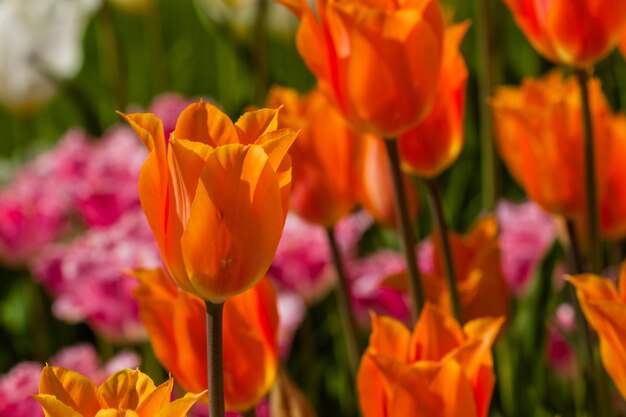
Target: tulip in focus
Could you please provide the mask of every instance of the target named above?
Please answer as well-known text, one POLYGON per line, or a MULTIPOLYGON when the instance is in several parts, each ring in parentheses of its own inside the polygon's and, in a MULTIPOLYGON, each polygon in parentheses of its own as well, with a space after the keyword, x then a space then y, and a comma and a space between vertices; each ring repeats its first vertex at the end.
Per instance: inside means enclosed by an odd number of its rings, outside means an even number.
MULTIPOLYGON (((548 212, 571 217, 584 215, 585 205, 582 108, 580 90, 574 77, 564 79, 560 73, 555 71, 538 80, 526 79, 520 87, 500 87, 492 100, 494 114, 496 142, 501 156, 513 178, 521 185, 531 199, 548 212)), ((597 189, 600 197, 604 191, 613 139, 612 114, 597 80, 592 80, 589 84, 595 146, 597 189)))
POLYGON ((461 152, 464 140, 463 120, 465 103, 465 92, 468 75, 468 71, 459 47, 470 24, 466 22, 448 27, 445 32, 442 67, 437 84, 438 93, 434 106, 427 116, 418 125, 399 136, 398 144, 402 165, 405 172, 422 177, 433 178, 437 176, 454 162, 461 152))
POLYGON ((504 0, 511 11, 517 23, 535 49, 545 57, 554 62, 580 68, 591 66, 611 51, 617 44, 626 20, 626 3, 622 0, 604 0, 600 2, 596 0, 545 0, 539 1, 517 0, 504 0))
MULTIPOLYGON (((278 345, 277 341, 278 319, 275 294, 271 284, 267 279, 263 279, 255 286, 242 294, 231 298, 224 305, 223 319, 224 385, 225 406, 227 410, 248 411, 268 393, 275 380, 278 363, 278 345)), ((157 358, 186 390, 196 392, 207 389, 206 327, 205 304, 201 299, 178 289, 162 269, 134 271, 134 275, 141 282, 134 292, 140 306, 140 314, 148 333, 157 358)))
POLYGON ((244 114, 234 125, 224 113, 211 104, 201 102, 192 104, 180 114, 175 130, 166 143, 161 120, 151 114, 133 114, 124 116, 134 129, 150 153, 142 168, 139 180, 139 193, 142 206, 157 241, 162 258, 171 276, 181 288, 213 303, 219 303, 250 288, 264 276, 270 265, 279 242, 287 213, 291 174, 291 161, 287 153, 298 132, 288 129, 277 129, 277 110, 264 109, 244 114))
POLYGON ((454 319, 427 303, 412 333, 401 323, 388 317, 374 315, 372 319, 372 332, 368 347, 362 358, 357 379, 359 402, 364 417, 487 417, 495 381, 491 348, 504 320, 500 318, 486 318, 470 321, 462 329, 454 319))
POLYGON ((170 403, 171 393, 175 381, 171 378, 157 387, 149 377, 138 370, 123 369, 112 375, 98 387, 85 376, 73 371, 61 367, 47 366, 42 370, 39 386, 39 394, 35 396, 44 409, 47 417, 58 417, 125 416, 148 417, 185 417, 188 411, 205 393, 195 394, 189 394, 170 403))
POLYGON ((351 130, 342 117, 329 103, 320 90, 314 90, 305 96, 300 96, 295 90, 275 87, 269 93, 266 104, 270 107, 278 107, 282 105, 279 127, 287 127, 300 131, 298 139, 290 149, 293 166, 290 208, 307 221, 330 229, 337 221, 352 212, 357 204, 359 195, 356 166, 360 158, 359 139, 351 130))
POLYGON ((331 100, 349 122, 358 130, 392 138, 416 125, 428 112, 434 103, 442 57, 444 24, 439 2, 435 0, 418 0, 410 2, 375 2, 318 0, 314 11, 307 0, 279 0, 294 11, 301 21, 296 40, 297 47, 307 66, 317 78, 319 87, 331 100))
POLYGON ((626 399, 626 340, 624 336, 626 332, 626 263, 622 263, 618 289, 610 279, 591 274, 576 275, 567 278, 576 288, 577 295, 584 314, 589 323, 598 334, 600 339, 600 352, 603 365, 615 384, 622 397, 626 399))

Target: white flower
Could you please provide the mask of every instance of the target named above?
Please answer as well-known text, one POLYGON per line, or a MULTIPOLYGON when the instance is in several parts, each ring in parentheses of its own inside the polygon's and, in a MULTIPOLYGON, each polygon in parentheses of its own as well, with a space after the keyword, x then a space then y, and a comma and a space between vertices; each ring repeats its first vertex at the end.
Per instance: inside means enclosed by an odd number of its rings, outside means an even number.
POLYGON ((49 79, 63 80, 75 77, 83 62, 82 43, 83 34, 89 17, 100 5, 101 0, 0 0, 0 101, 9 107, 22 111, 28 111, 36 108, 51 98, 56 89, 54 83, 49 79))

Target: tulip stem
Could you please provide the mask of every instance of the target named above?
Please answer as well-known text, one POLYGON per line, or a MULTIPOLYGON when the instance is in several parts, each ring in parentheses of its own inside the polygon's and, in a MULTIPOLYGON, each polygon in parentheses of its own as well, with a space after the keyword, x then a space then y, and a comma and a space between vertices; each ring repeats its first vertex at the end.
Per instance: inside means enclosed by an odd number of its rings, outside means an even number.
POLYGON ((384 139, 390 164, 390 168, 394 191, 394 201, 398 233, 400 237, 400 245, 405 257, 409 286, 410 295, 412 302, 412 318, 415 323, 419 315, 424 304, 425 297, 415 253, 415 242, 414 233, 409 214, 406 194, 405 193, 397 142, 396 138, 384 139))
POLYGON ((424 179, 429 198, 432 214, 436 223, 440 238, 440 244, 443 258, 442 260, 445 267, 446 276, 449 294, 454 315, 459 324, 463 324, 461 305, 457 285, 457 281, 453 255, 450 244, 448 232, 448 228, 444 212, 441 191, 436 177, 431 179, 424 179))
POLYGON ((493 44, 491 35, 492 29, 492 20, 489 15, 494 9, 490 5, 488 0, 478 0, 474 1, 477 20, 476 24, 478 49, 480 58, 478 76, 480 129, 481 157, 481 170, 483 198, 483 209, 490 211, 494 209, 497 196, 497 181, 495 148, 492 136, 492 114, 488 101, 492 95, 493 87, 493 73, 495 69, 493 51, 493 44))
MULTIPOLYGON (((601 417, 607 416, 606 404, 608 404, 608 399, 604 398, 606 394, 606 384, 601 365, 594 352, 597 350, 597 341, 593 333, 588 324, 578 299, 574 288, 570 283, 568 286, 568 295, 575 310, 576 326, 579 339, 583 341, 583 363, 587 363, 586 371, 587 393, 587 397, 588 407, 593 411, 590 415, 601 417)), ((575 274, 579 274, 584 273, 583 259, 578 244, 578 238, 574 224, 569 218, 566 222, 569 241, 569 246, 571 262, 571 267, 575 274)))
POLYGON ((588 87, 589 73, 584 69, 576 69, 575 72, 580 86, 582 103, 584 139, 585 176, 587 220, 588 224, 589 232, 591 271, 596 274, 601 273, 602 267, 601 240, 600 234, 598 201, 596 187, 595 159, 593 129, 588 87))
POLYGON ((333 262, 335 266, 338 282, 336 286, 336 293, 339 311, 343 325, 346 342, 349 363, 352 374, 355 378, 358 368, 358 360, 360 356, 360 351, 358 341, 358 333, 351 303, 350 290, 347 278, 338 246, 335 237, 333 229, 329 228, 327 231, 328 240, 331 251, 333 262))
POLYGON ((258 0, 257 7, 254 30, 255 42, 252 46, 252 53, 255 66, 254 74, 256 83, 255 102, 262 103, 265 99, 267 92, 269 75, 268 74, 267 51, 267 17, 269 4, 269 0, 258 0))
POLYGON ((207 330, 207 353, 208 375, 209 397, 209 413, 211 417, 224 417, 225 413, 224 402, 223 375, 222 331, 222 316, 224 303, 212 303, 206 300, 207 330))
POLYGON ((117 30, 115 24, 114 13, 111 6, 108 1, 104 1, 100 11, 101 39, 103 49, 101 55, 102 62, 108 67, 110 87, 114 95, 115 104, 119 110, 125 110, 127 104, 126 83, 124 72, 122 68, 123 58, 121 51, 117 30))

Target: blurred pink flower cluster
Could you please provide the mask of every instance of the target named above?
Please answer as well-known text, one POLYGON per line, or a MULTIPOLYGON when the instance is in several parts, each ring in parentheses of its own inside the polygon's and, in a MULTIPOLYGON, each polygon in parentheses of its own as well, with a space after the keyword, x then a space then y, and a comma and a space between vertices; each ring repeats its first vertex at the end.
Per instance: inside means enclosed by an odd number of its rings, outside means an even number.
MULTIPOLYGON (((8 373, 0 376, 0 417, 43 417, 42 406, 31 396, 38 392, 39 379, 44 365, 37 362, 21 362, 13 367, 8 373)), ((140 360, 136 353, 128 351, 121 352, 105 363, 101 363, 93 346, 86 344, 80 344, 63 349, 47 363, 52 365, 61 366, 78 372, 88 377, 98 384, 102 382, 110 375, 119 370, 126 368, 138 368, 140 360)))
MULTIPOLYGON (((139 267, 158 267, 161 263, 155 243, 140 206, 137 190, 137 183, 141 166, 147 155, 147 151, 130 128, 117 126, 112 128, 97 140, 91 140, 80 130, 70 130, 54 148, 42 154, 16 172, 11 183, 0 191, 0 262, 13 267, 27 266, 54 297, 53 312, 57 318, 70 322, 85 321, 102 336, 112 341, 131 342, 143 339, 144 331, 138 316, 138 306, 130 292, 135 285, 134 279, 124 274, 124 270, 139 267)), ((168 136, 174 129, 178 113, 188 104, 188 100, 172 93, 156 98, 150 110, 164 119, 164 131, 168 136)))

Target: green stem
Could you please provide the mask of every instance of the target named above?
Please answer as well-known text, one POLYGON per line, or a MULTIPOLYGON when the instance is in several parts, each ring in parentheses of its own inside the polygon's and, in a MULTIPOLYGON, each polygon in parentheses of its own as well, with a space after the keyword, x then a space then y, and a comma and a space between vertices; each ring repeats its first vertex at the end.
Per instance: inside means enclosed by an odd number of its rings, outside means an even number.
POLYGON ((474 4, 477 21, 476 27, 477 33, 477 48, 480 58, 478 76, 479 102, 480 130, 481 158, 481 170, 483 197, 483 208, 490 212, 494 209, 497 196, 497 169, 494 143, 492 137, 492 116, 491 109, 488 103, 493 91, 494 79, 493 74, 495 70, 492 37, 492 20, 489 13, 492 9, 489 0, 476 0, 474 4))
POLYGON ((437 179, 424 179, 429 198, 432 214, 436 223, 439 232, 440 242, 448 289, 452 306, 454 316, 459 324, 463 324, 461 305, 460 299, 457 287, 457 281, 454 261, 449 239, 447 222, 446 222, 440 188, 437 179))
POLYGON ((349 363, 352 375, 356 378, 360 353, 356 323, 351 305, 350 291, 341 256, 334 234, 333 229, 327 229, 328 240, 331 251, 333 262, 335 266, 338 282, 336 288, 336 295, 345 336, 349 363))
POLYGON ((256 82, 255 103, 264 103, 268 88, 269 80, 267 57, 267 28, 268 0, 259 0, 258 3, 254 31, 254 42, 252 52, 255 69, 254 73, 256 82))
POLYGON ((225 413, 224 404, 223 371, 222 332, 222 316, 224 303, 212 303, 206 300, 207 334, 207 355, 208 375, 209 397, 209 412, 211 417, 224 417, 225 413))
POLYGON ((399 154, 397 144, 397 139, 384 139, 390 164, 390 168, 394 191, 394 201, 398 233, 400 237, 400 245, 405 257, 409 286, 409 290, 412 303, 412 316, 414 323, 417 319, 425 302, 424 292, 418 267, 415 252, 415 242, 413 228, 411 224, 401 168, 399 154))
POLYGON ((257 417, 255 408, 254 407, 250 409, 241 413, 243 417, 257 417))
POLYGON ((590 248, 591 272, 597 274, 601 273, 602 267, 601 240, 600 234, 598 200, 596 187, 595 168, 595 159, 593 129, 593 123, 591 114, 588 85, 589 77, 587 70, 583 69, 576 69, 575 71, 580 87, 581 91, 583 118, 584 145, 585 178, 586 198, 586 209, 590 248))
POLYGON ((108 0, 104 0, 100 13, 101 33, 102 44, 103 50, 101 56, 103 63, 107 68, 109 73, 109 80, 114 97, 116 105, 120 111, 124 110, 127 104, 126 83, 122 66, 123 58, 121 53, 119 40, 115 25, 114 14, 108 0))
MULTIPOLYGON (((583 341, 583 353, 581 363, 588 363, 584 370, 586 376, 587 402, 593 416, 602 417, 607 416, 607 409, 608 399, 606 398, 607 387, 601 364, 595 353, 597 349, 597 340, 588 323, 585 317, 573 286, 569 283, 568 288, 568 296, 575 310, 576 325, 578 338, 583 341)), ((570 269, 576 274, 584 273, 584 262, 578 244, 578 238, 574 224, 570 219, 566 221, 568 237, 570 242, 569 249, 571 262, 570 269)))

